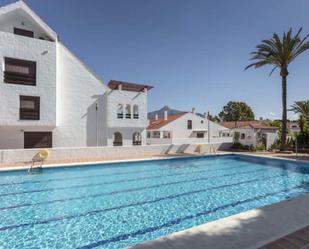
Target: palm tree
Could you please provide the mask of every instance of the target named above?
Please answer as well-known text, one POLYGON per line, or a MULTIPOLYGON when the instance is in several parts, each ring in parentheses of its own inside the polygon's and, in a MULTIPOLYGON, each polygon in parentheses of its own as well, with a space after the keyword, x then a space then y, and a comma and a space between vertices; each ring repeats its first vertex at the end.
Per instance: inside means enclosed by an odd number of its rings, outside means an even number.
POLYGON ((303 146, 304 142, 304 130, 305 124, 307 124, 309 120, 309 100, 305 101, 297 101, 292 105, 290 110, 296 112, 294 113, 299 114, 299 119, 298 121, 300 129, 301 137, 301 143, 303 146))
POLYGON ((288 68, 289 64, 297 57, 309 48, 309 42, 307 41, 309 34, 302 39, 300 36, 302 28, 295 34, 297 35, 292 36, 292 28, 286 34, 285 31, 281 40, 278 35, 274 33, 272 38, 267 40, 263 40, 262 43, 256 46, 256 51, 251 53, 252 57, 251 60, 254 60, 255 62, 247 66, 245 70, 252 67, 257 68, 261 67, 265 65, 269 65, 273 66, 270 75, 277 69, 281 70, 280 71, 280 75, 282 78, 282 121, 281 144, 281 150, 284 150, 286 146, 287 122, 287 77, 289 73, 288 68))
POLYGON ((305 101, 297 101, 292 105, 290 110, 295 112, 295 113, 300 115, 305 121, 309 121, 309 100, 305 101))

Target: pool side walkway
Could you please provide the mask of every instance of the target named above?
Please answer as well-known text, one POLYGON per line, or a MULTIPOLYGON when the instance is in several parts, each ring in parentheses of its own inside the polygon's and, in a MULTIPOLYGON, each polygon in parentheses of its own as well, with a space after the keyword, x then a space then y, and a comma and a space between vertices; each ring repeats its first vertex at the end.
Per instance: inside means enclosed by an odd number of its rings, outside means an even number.
MULTIPOLYGON (((309 225, 309 194, 303 196, 288 200, 261 208, 255 209, 195 227, 168 235, 157 239, 139 244, 128 248, 129 249, 219 249, 255 249, 259 248, 264 249, 295 249, 295 247, 283 247, 276 244, 265 245, 277 240, 309 225)), ((304 249, 308 247, 296 247, 304 249)))

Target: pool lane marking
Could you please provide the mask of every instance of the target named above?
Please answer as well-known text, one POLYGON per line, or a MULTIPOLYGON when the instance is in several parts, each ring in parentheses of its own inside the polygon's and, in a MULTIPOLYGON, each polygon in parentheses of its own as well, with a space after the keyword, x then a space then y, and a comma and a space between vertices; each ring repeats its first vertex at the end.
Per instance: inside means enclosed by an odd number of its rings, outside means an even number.
MULTIPOLYGON (((49 219, 44 220, 40 220, 29 223, 24 223, 15 225, 11 225, 0 227, 0 231, 4 231, 23 227, 27 227, 36 225, 47 224, 52 222, 56 222, 66 220, 74 219, 83 217, 87 216, 96 215, 99 213, 111 211, 135 206, 139 206, 158 202, 177 198, 189 195, 200 193, 211 190, 220 189, 228 187, 235 186, 248 183, 261 181, 268 180, 274 178, 278 178, 284 176, 284 174, 280 174, 280 175, 269 177, 262 178, 258 179, 253 179, 241 182, 219 186, 202 189, 188 192, 180 193, 182 194, 171 195, 163 197, 157 198, 153 200, 146 201, 133 203, 115 207, 108 208, 89 211, 88 211, 84 213, 68 215, 57 217, 53 217, 49 219)), ((305 184, 303 184, 299 186, 303 186, 305 184)))
MULTIPOLYGON (((17 192, 5 193, 0 194, 0 197, 2 197, 14 195, 28 194, 32 193, 43 192, 53 191, 60 190, 71 189, 87 187, 95 186, 99 186, 124 182, 129 181, 127 182, 132 181, 139 180, 139 178, 136 178, 132 179, 127 179, 115 181, 111 181, 95 183, 84 184, 61 187, 45 189, 37 189, 26 191, 17 192)), ((170 175, 161 175, 157 178, 168 176, 190 174, 201 173, 207 171, 207 172, 212 171, 224 171, 232 169, 239 168, 236 166, 232 166, 234 167, 228 167, 221 169, 212 169, 210 170, 204 169, 197 171, 185 172, 169 174, 170 175)), ((148 179, 146 176, 144 179, 148 179)), ((158 177, 156 176, 150 176, 153 177, 158 177)), ((264 170, 266 169, 262 169, 260 170, 264 170)))
POLYGON ((175 219, 159 225, 138 230, 131 233, 128 233, 113 237, 108 239, 97 241, 93 243, 83 246, 76 248, 79 249, 89 249, 108 244, 129 239, 130 237, 134 237, 157 231, 164 228, 168 228, 179 224, 184 221, 197 218, 203 216, 208 215, 214 212, 220 211, 228 208, 232 208, 249 202, 258 201, 271 196, 276 195, 283 193, 288 193, 288 192, 298 188, 300 188, 304 185, 299 185, 299 186, 288 189, 281 191, 274 192, 263 195, 256 196, 256 197, 243 200, 228 204, 208 210, 191 215, 186 216, 175 219))
MULTIPOLYGON (((53 178, 44 180, 36 180, 32 181, 30 180, 19 182, 4 183, 0 183, 0 187, 3 186, 20 185, 30 183, 52 182, 55 181, 67 181, 79 179, 89 178, 93 178, 103 176, 114 176, 139 173, 145 173, 158 171, 176 169, 174 168, 181 169, 185 169, 192 168, 192 166, 190 167, 175 167, 168 165, 157 165, 154 167, 165 167, 163 168, 147 170, 149 169, 130 171, 115 173, 106 173, 91 175, 82 176, 72 177, 53 178)), ((213 161, 211 162, 207 161, 207 165, 201 165, 201 167, 207 167, 212 165, 213 161)), ((223 168, 221 169, 229 168, 229 166, 227 167, 221 167, 223 168)), ((238 166, 232 166, 235 167, 240 167, 238 166)), ((221 168, 220 168, 216 170, 220 170, 221 168)))
MULTIPOLYGON (((87 198, 92 198, 102 196, 117 194, 121 193, 132 192, 141 190, 146 189, 151 189, 166 186, 178 184, 186 182, 190 182, 206 180, 214 178, 212 177, 214 176, 209 176, 207 177, 197 178, 186 180, 171 182, 164 183, 160 184, 147 186, 131 189, 120 190, 116 192, 115 191, 111 192, 103 192, 95 194, 89 195, 85 195, 76 197, 59 199, 48 201, 33 203, 28 203, 5 207, 0 207, 0 211, 2 211, 24 207, 34 206, 48 204, 53 204, 51 203, 70 201, 79 200, 87 198)), ((252 173, 261 172, 266 170, 264 169, 257 169, 259 170, 242 171, 237 173, 221 175, 222 176, 216 176, 216 178, 226 177, 238 175, 244 175, 252 173)), ((195 172, 198 173, 200 172, 195 172)), ((170 175, 173 176, 175 175, 170 175)))
MULTIPOLYGON (((195 178, 193 179, 177 181, 164 183, 155 185, 145 186, 137 188, 121 190, 109 192, 103 192, 95 194, 89 195, 80 196, 76 197, 59 199, 49 201, 34 203, 28 203, 15 205, 13 206, 1 207, 0 210, 1 211, 18 208, 39 205, 49 204, 59 202, 72 201, 87 198, 92 198, 100 196, 110 195, 129 192, 139 191, 139 190, 156 188, 158 187, 171 185, 178 184, 186 182, 191 182, 205 180, 212 179, 214 176, 208 176, 210 177, 195 178)), ((237 173, 215 176, 217 178, 233 176, 237 175, 241 175, 265 171, 264 169, 258 169, 260 170, 246 171, 242 171, 237 173)), ((129 180, 126 180, 130 182, 134 180, 134 181, 137 179, 133 179, 129 180)), ((168 176, 175 176, 175 174, 172 174, 168 176)), ((162 176, 158 177, 154 177, 157 178, 162 178, 162 176)), ((201 172, 195 172, 197 174, 201 172)), ((184 174, 188 174, 186 173, 182 173, 182 175, 184 174)))

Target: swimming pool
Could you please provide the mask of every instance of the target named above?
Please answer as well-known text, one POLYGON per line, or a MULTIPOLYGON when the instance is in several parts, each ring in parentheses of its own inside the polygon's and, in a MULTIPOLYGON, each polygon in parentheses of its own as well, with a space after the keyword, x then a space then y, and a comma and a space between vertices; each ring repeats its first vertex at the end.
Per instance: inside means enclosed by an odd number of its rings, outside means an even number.
POLYGON ((41 174, 29 175, 26 171, 0 172, 0 248, 121 248, 165 235, 251 209, 271 204, 309 192, 309 164, 236 155, 217 156, 134 162, 88 166, 69 167, 44 169, 41 174))

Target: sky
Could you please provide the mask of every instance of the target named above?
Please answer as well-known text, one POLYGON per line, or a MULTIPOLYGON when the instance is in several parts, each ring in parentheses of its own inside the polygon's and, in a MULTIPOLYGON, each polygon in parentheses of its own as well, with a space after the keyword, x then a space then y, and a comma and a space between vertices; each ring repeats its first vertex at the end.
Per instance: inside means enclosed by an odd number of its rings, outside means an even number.
MULTIPOLYGON (((250 54, 261 40, 271 38, 274 32, 281 34, 291 27, 296 31, 303 26, 303 35, 309 33, 309 0, 139 0, 24 0, 46 23, 58 33, 62 42, 97 74, 102 78, 106 85, 110 79, 153 85, 154 89, 149 92, 148 111, 155 110, 167 105, 171 108, 190 111, 194 106, 198 112, 208 111, 216 115, 228 101, 243 101, 251 106, 257 118, 261 117, 274 119, 281 117, 281 81, 278 70, 272 76, 268 76, 272 67, 243 71, 250 62, 250 54)), ((309 99, 309 50, 292 63, 289 69, 288 86, 288 106, 295 101, 309 99)), ((11 0, 0 0, 0 5, 15 2, 11 0)), ((289 113, 289 118, 295 118, 294 113, 289 113)))

